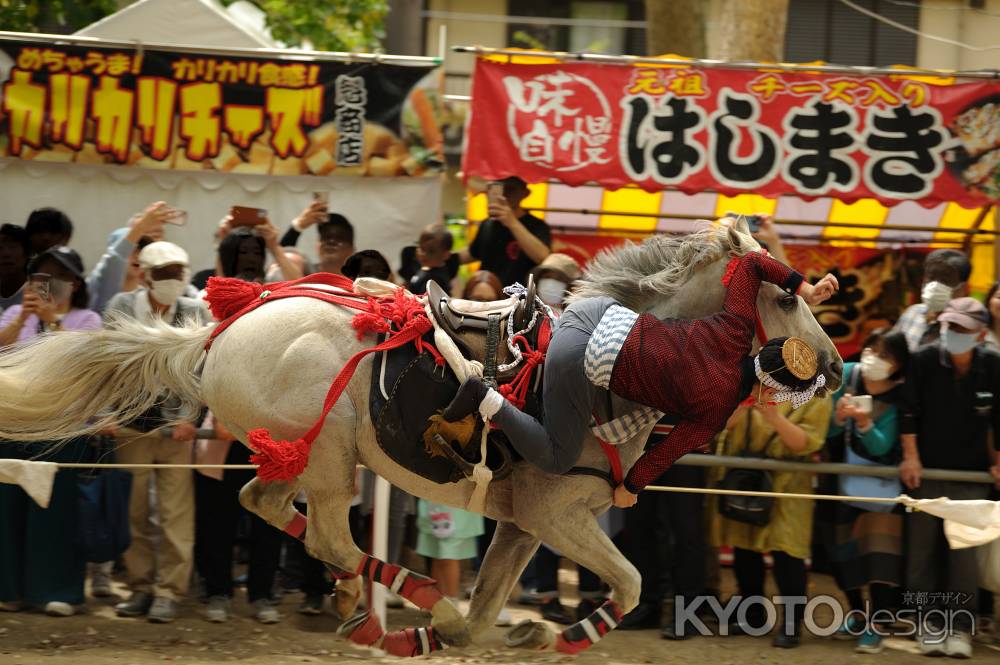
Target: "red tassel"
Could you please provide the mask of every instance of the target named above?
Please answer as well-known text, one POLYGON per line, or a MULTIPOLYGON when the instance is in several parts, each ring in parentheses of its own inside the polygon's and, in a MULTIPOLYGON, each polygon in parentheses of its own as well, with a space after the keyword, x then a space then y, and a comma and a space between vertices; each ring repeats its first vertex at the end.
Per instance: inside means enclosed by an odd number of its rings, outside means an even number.
POLYGON ((253 301, 259 298, 265 287, 257 283, 231 278, 210 277, 207 283, 205 300, 209 303, 210 311, 217 320, 224 320, 237 313, 253 301))
POLYGON ((721 282, 724 286, 728 287, 735 272, 740 264, 742 257, 733 257, 728 263, 723 277, 722 278, 721 282))
POLYGON ((301 438, 291 442, 287 441, 275 441, 264 427, 252 430, 248 434, 249 446, 257 452, 251 456, 251 463, 260 465, 256 473, 262 481, 287 481, 292 480, 301 474, 307 465, 311 448, 311 444, 301 438))

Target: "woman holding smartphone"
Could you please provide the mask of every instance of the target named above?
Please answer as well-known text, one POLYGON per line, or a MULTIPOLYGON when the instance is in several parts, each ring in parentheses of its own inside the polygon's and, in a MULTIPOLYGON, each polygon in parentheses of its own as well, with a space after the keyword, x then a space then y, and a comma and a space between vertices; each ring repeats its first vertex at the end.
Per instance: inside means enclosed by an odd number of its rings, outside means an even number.
MULTIPOLYGON (((817 516, 837 582, 854 610, 835 637, 857 640, 856 652, 877 653, 883 649, 883 630, 860 617, 871 617, 877 610, 892 610, 898 606, 899 587, 902 583, 902 515, 891 503, 839 502, 821 502, 817 516), (869 602, 866 608, 863 592, 867 585, 869 602)), ((905 334, 884 329, 874 330, 866 341, 858 363, 845 363, 842 387, 833 395, 835 406, 828 433, 827 446, 830 461, 864 465, 897 465, 900 457, 899 429, 897 419, 897 402, 909 355, 905 334)), ((843 475, 824 479, 827 492, 850 496, 897 497, 902 490, 898 479, 843 475)))
MULTIPOLYGON (((53 616, 70 616, 84 601, 85 559, 78 549, 78 495, 76 470, 63 469, 56 474, 49 507, 41 510, 18 486, 0 484, 0 610, 12 612, 34 606, 53 616)), ((9 307, 0 318, 0 350, 15 342, 28 340, 40 334, 74 330, 96 330, 101 328, 101 316, 87 309, 88 297, 82 260, 76 252, 64 246, 55 246, 40 254, 29 267, 31 277, 25 288, 22 304, 9 307)), ((87 461, 91 452, 89 440, 80 438, 55 447, 50 442, 6 443, 0 447, 0 458, 66 462, 87 461)))

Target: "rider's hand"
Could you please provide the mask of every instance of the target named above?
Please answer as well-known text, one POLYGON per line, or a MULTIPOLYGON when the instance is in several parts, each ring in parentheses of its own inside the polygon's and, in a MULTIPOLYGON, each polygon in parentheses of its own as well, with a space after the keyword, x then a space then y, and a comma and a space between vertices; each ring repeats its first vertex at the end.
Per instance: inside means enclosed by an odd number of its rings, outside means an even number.
POLYGON ((197 429, 191 422, 182 422, 175 425, 172 430, 171 438, 175 441, 182 442, 194 440, 197 436, 197 429))
POLYGON ((812 306, 818 305, 830 298, 839 288, 839 283, 836 278, 831 274, 827 274, 814 285, 807 282, 803 282, 799 293, 807 303, 812 306))
POLYGON ((629 508, 635 505, 637 501, 637 495, 632 493, 626 488, 624 484, 620 484, 614 491, 613 500, 614 505, 620 508, 629 508))

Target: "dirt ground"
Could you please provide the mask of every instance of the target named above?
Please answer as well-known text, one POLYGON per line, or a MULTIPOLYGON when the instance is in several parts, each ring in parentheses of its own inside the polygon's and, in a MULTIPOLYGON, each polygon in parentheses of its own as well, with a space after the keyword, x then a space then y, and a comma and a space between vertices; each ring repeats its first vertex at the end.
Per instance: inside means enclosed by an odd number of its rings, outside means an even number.
MULTIPOLYGON (((303 663, 391 663, 400 660, 354 646, 334 635, 339 622, 330 612, 321 616, 301 616, 294 611, 302 596, 290 593, 281 600, 282 622, 268 627, 255 622, 243 597, 234 600, 233 616, 227 624, 210 624, 200 617, 201 606, 195 601, 184 603, 180 619, 169 625, 153 625, 144 620, 116 618, 113 609, 116 598, 89 600, 86 612, 67 618, 52 618, 34 612, 0 613, 0 664, 151 665, 172 661, 193 665, 234 661, 250 665, 289 665, 303 663)), ((642 665, 668 662, 683 665, 771 665, 794 664, 839 665, 844 662, 864 663, 879 659, 880 665, 925 664, 927 660, 916 654, 915 642, 899 639, 889 639, 887 651, 877 656, 855 654, 852 643, 805 636, 802 647, 792 650, 774 649, 767 638, 737 637, 696 637, 681 641, 662 641, 656 631, 616 631, 589 651, 576 657, 506 649, 502 640, 507 629, 495 628, 479 639, 475 646, 447 650, 429 657, 442 663, 558 663, 642 665)), ((389 610, 389 629, 426 624, 429 617, 415 609, 389 610)), ((1000 663, 1000 646, 976 644, 974 658, 1000 663)), ((833 591, 829 578, 814 574, 810 580, 810 594, 833 591)), ((515 621, 539 618, 535 609, 522 606, 510 607, 515 621)), ((572 590, 566 586, 565 604, 573 608, 572 590)), ((115 584, 120 596, 124 596, 124 588, 115 584)), ((568 583, 572 574, 562 571, 568 583)), ((732 586, 727 573, 726 586, 732 586)))

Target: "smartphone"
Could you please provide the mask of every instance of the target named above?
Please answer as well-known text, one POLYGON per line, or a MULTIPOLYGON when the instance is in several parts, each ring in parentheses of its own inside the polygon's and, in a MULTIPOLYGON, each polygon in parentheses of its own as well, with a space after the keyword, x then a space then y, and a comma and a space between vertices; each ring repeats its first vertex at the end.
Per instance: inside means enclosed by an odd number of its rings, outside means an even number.
POLYGON ((872 413, 872 395, 857 395, 852 398, 853 407, 854 406, 864 413, 868 414, 872 413))
POLYGON ((266 224, 268 217, 266 209, 241 206, 232 206, 230 212, 232 219, 232 226, 254 226, 266 224))
POLYGON ((167 217, 165 218, 165 222, 179 226, 184 226, 187 221, 187 214, 184 210, 173 208, 169 208, 167 217))
POLYGON ((328 205, 329 197, 329 192, 323 191, 318 191, 313 193, 313 197, 314 201, 320 203, 325 206, 328 205))
POLYGON ((486 187, 486 191, 488 206, 492 206, 503 198, 503 192, 504 186, 502 181, 490 181, 486 187))
POLYGON ((46 273, 32 273, 29 278, 29 287, 43 300, 49 300, 50 296, 50 291, 51 275, 46 273))

